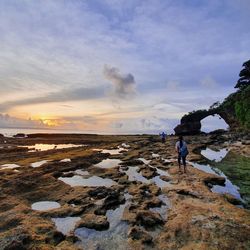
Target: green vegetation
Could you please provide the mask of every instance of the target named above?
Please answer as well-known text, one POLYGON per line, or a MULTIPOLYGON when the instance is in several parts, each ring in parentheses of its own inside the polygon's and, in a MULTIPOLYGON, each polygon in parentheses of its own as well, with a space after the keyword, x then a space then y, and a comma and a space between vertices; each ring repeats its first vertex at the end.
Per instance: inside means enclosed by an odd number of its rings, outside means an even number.
POLYGON ((242 89, 250 85, 250 60, 249 60, 245 62, 244 62, 242 66, 243 68, 240 72, 239 74, 240 78, 237 83, 235 87, 236 88, 242 89))
POLYGON ((234 114, 233 114, 239 122, 242 127, 242 128, 250 130, 250 86, 248 86, 238 90, 237 92, 230 95, 226 98, 219 108, 222 110, 224 109, 226 110, 230 109, 234 114))
POLYGON ((228 153, 228 154, 221 162, 217 163, 212 163, 213 166, 219 169, 231 180, 233 184, 237 185, 240 189, 239 191, 243 198, 246 202, 247 207, 250 208, 250 159, 247 157, 242 156, 231 152, 228 153))
POLYGON ((217 114, 221 116, 229 126, 230 130, 239 131, 244 131, 248 132, 250 129, 250 59, 243 64, 243 68, 239 73, 240 78, 235 86, 238 90, 234 93, 230 94, 222 103, 218 102, 213 103, 208 110, 200 110, 192 111, 182 117, 181 122, 181 127, 176 127, 179 134, 184 127, 186 132, 192 129, 192 133, 197 133, 200 131, 199 122, 203 119, 208 116, 217 114))
POLYGON ((236 99, 235 106, 234 104, 236 116, 239 120, 242 126, 246 128, 250 129, 250 86, 249 86, 245 88, 239 93, 240 97, 237 101, 236 99))

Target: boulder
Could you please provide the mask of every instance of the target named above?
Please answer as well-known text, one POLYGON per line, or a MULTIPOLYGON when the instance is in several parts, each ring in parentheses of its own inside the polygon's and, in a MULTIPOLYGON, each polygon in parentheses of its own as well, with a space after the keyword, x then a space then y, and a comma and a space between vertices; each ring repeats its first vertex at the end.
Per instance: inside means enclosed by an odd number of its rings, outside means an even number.
POLYGON ((142 176, 148 179, 150 179, 157 175, 158 175, 157 172, 156 168, 155 168, 148 166, 144 165, 141 169, 140 167, 140 172, 142 176))
POLYGON ((86 227, 92 229, 99 230, 99 231, 103 230, 107 230, 109 227, 109 222, 107 221, 107 217, 102 215, 89 214, 85 214, 82 218, 81 221, 78 222, 76 228, 86 227))
POLYGON ((19 133, 15 135, 12 137, 19 138, 24 138, 26 135, 23 133, 19 133))
POLYGON ((131 228, 128 233, 128 237, 132 239, 133 240, 141 240, 143 244, 144 243, 151 243, 153 239, 151 235, 149 235, 146 231, 142 229, 137 226, 135 226, 131 228))
POLYGON ((214 175, 210 175, 212 176, 209 176, 204 179, 204 183, 208 186, 209 186, 209 184, 215 185, 219 185, 224 186, 225 184, 225 178, 220 176, 214 175))
POLYGON ((224 198, 230 203, 234 205, 242 205, 242 202, 238 199, 232 195, 227 193, 223 194, 224 198))
POLYGON ((136 214, 136 220, 137 224, 147 227, 153 227, 157 225, 161 225, 165 223, 159 214, 152 211, 144 210, 138 210, 136 214))
POLYGON ((169 176, 160 176, 160 179, 167 182, 171 181, 173 179, 169 176))
POLYGON ((104 187, 97 187, 97 188, 90 190, 88 193, 90 197, 94 197, 98 199, 100 199, 104 198, 109 195, 112 191, 112 189, 104 187))
POLYGON ((141 160, 137 159, 133 159, 125 161, 120 164, 122 166, 132 166, 143 165, 144 164, 141 160))

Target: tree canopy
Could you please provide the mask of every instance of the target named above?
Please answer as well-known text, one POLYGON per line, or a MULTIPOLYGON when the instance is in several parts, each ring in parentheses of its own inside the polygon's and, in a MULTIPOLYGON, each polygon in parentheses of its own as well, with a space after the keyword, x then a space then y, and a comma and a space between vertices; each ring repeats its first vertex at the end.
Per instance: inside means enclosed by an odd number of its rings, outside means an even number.
POLYGON ((245 62, 244 62, 242 66, 243 68, 240 72, 239 74, 240 78, 237 82, 237 85, 236 83, 235 88, 239 88, 239 89, 243 88, 247 86, 249 86, 250 82, 250 60, 249 60, 245 62))

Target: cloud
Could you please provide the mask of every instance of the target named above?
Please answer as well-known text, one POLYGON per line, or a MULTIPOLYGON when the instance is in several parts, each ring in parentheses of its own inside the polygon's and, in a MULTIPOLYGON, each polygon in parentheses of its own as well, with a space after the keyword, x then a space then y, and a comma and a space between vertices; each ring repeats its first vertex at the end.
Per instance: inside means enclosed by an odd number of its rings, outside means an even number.
POLYGON ((98 87, 94 88, 85 88, 69 89, 65 89, 57 92, 53 92, 48 94, 44 96, 27 98, 21 99, 20 100, 10 101, 4 102, 0 104, 0 111, 3 112, 7 111, 12 108, 18 106, 37 104, 48 103, 53 103, 62 102, 73 101, 84 100, 97 99, 102 97, 105 95, 105 91, 104 87, 98 87))
POLYGON ((7 114, 0 114, 0 128, 34 128, 45 129, 49 127, 47 126, 40 120, 23 119, 14 117, 7 114))
POLYGON ((202 87, 209 88, 207 89, 211 88, 215 88, 217 85, 217 83, 211 76, 207 76, 200 81, 202 87))
POLYGON ((131 73, 125 74, 120 73, 120 71, 118 68, 107 66, 109 65, 105 65, 103 71, 103 73, 106 79, 112 82, 114 88, 113 92, 115 96, 123 98, 129 98, 135 94, 135 81, 134 77, 131 73))
MULTIPOLYGON (((52 105, 43 105, 43 112, 56 116, 64 116, 65 109, 74 123, 81 123, 77 117, 92 116, 86 107, 82 108, 80 103, 74 103, 74 107, 66 109, 67 101, 82 100, 94 100, 88 104, 95 113, 100 112, 104 114, 101 118, 113 122, 113 116, 126 116, 127 121, 122 121, 123 126, 118 129, 132 131, 137 126, 142 127, 141 119, 150 120, 150 129, 144 127, 144 131, 152 131, 153 127, 152 123, 161 123, 153 119, 151 114, 160 113, 161 117, 180 118, 184 113, 197 108, 206 108, 214 102, 222 99, 232 91, 242 64, 249 56, 249 42, 250 31, 248 25, 250 21, 248 0, 206 1, 182 1, 162 0, 146 1, 132 0, 58 1, 35 1, 1 0, 0 27, 0 42, 1 51, 0 58, 0 109, 4 112, 27 112, 23 109, 10 109, 19 105, 50 103, 52 105), (103 69, 103 64, 116 65, 116 69, 109 66, 103 69), (104 85, 103 74, 110 84, 104 85), (111 98, 101 98, 111 92, 111 98), (120 99, 126 99, 123 106, 119 101, 120 99), (58 105, 64 105, 64 109, 59 109, 58 105), (130 120, 137 116, 139 120, 130 120), (213 83, 215 78, 218 86, 213 83), (137 98, 131 99, 136 94, 137 98), (54 102, 58 103, 55 108, 54 102)), ((90 118, 85 118, 86 122, 95 122, 90 118)), ((33 112, 39 111, 37 105, 33 112)), ((70 125, 70 119, 65 122, 70 125)))
POLYGON ((168 81, 167 84, 167 90, 170 91, 178 91, 180 88, 180 82, 175 80, 170 80, 172 81, 168 81))

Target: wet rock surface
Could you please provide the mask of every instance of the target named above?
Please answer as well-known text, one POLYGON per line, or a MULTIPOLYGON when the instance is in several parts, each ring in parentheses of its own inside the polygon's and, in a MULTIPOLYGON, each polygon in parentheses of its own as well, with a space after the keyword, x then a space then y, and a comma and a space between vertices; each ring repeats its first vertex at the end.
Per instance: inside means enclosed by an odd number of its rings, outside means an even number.
MULTIPOLYGON (((80 239, 75 232, 82 229, 89 237, 89 249, 242 249, 248 249, 250 234, 250 211, 243 208, 242 201, 229 194, 220 194, 212 191, 213 187, 219 185, 225 185, 227 181, 225 177, 203 171, 188 165, 186 174, 179 172, 174 146, 177 138, 168 136, 166 143, 162 144, 157 136, 143 136, 51 135, 28 135, 24 137, 10 138, 4 138, 9 148, 4 146, 0 151, 0 165, 9 164, 16 164, 20 166, 16 169, 0 169, 0 249, 84 249, 84 242, 78 244, 80 239), (109 186, 71 186, 59 179, 76 176, 85 179, 95 176, 108 179, 117 184, 109 186), (46 151, 29 152, 26 147, 18 148, 18 145, 27 146, 37 143, 57 144, 59 143, 84 144, 88 146, 74 148, 54 149, 46 151), (67 236, 57 230, 53 218, 62 219, 71 218, 76 222, 75 227, 67 236), (32 203, 46 201, 57 202, 60 206, 46 211, 32 210, 32 203), (112 168, 101 168, 94 166, 107 158, 112 159, 119 159, 122 163, 112 168), (44 160, 48 161, 40 167, 32 168, 30 164, 44 160), (119 154, 101 153, 102 149, 114 150, 119 154), (97 245, 98 234, 106 238, 104 242, 97 245), (130 179, 129 174, 137 176, 130 179), (162 182, 157 182, 155 178, 159 178, 162 182), (71 161, 61 161, 68 158, 71 161), (159 185, 165 182, 169 185, 159 185)), ((237 142, 238 138, 228 134, 218 133, 211 135, 190 136, 186 138, 189 148, 188 161, 204 162, 204 158, 199 153, 199 149, 216 142, 217 146, 230 141, 230 150, 237 154, 241 152, 248 158, 250 154, 249 143, 237 142)))

